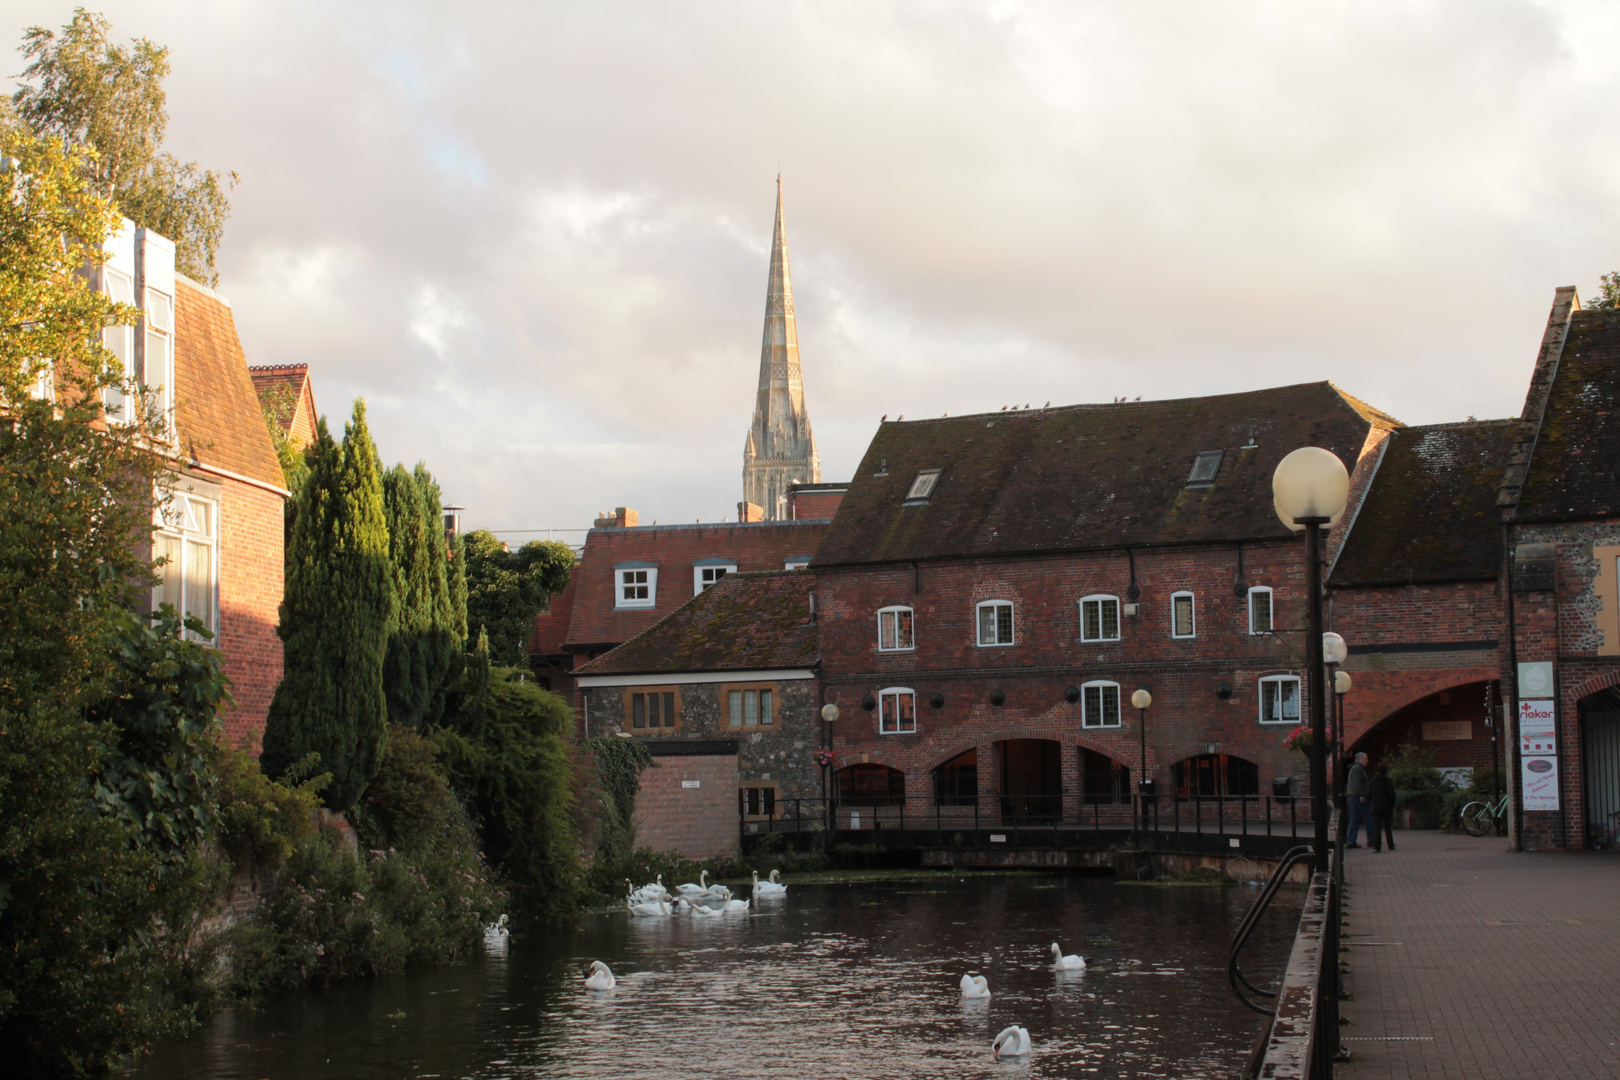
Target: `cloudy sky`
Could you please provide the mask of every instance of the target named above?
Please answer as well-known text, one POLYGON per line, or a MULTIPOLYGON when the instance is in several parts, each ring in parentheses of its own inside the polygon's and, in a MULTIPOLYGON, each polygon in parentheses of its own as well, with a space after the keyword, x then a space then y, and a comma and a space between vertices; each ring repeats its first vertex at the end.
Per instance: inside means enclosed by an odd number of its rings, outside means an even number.
MULTIPOLYGON (((1276 3, 604 3, 192 0, 185 3, 100 3, 120 38, 143 36, 171 47, 169 150, 241 176, 219 267, 251 363, 309 362, 322 408, 336 419, 363 394, 385 459, 426 460, 473 524, 503 529, 585 528, 595 511, 626 504, 663 523, 734 516, 757 369, 775 177, 782 170, 807 396, 827 480, 848 478, 882 414, 916 417, 1034 404, 1173 397, 1329 379, 1410 423, 1517 414, 1555 285, 1594 290, 1599 273, 1620 267, 1620 5, 1497 0, 1276 3)), ((71 4, 0 0, 7 34, 68 21, 71 4)))

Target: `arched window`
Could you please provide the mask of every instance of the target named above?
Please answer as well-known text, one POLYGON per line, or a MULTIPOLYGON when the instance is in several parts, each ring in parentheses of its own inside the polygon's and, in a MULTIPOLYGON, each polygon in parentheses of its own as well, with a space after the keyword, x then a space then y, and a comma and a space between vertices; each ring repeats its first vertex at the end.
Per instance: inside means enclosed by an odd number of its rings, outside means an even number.
POLYGON ((1171 637, 1176 638, 1193 638, 1196 634, 1195 607, 1194 594, 1189 591, 1178 591, 1171 595, 1171 637))
POLYGON ((1082 728, 1121 727, 1120 688, 1118 683, 1106 681, 1092 681, 1082 685, 1082 728))
POLYGON ((879 695, 879 733, 884 734, 911 734, 916 732, 915 692, 909 688, 893 687, 881 691, 879 695))
POLYGON ((1086 642, 1120 641, 1120 607, 1118 596, 1098 594, 1085 597, 1080 601, 1081 625, 1081 641, 1086 642))
POLYGON ((975 747, 939 765, 932 771, 936 804, 943 806, 973 806, 977 799, 977 751, 975 747))
POLYGON ((1256 586, 1248 589, 1248 605, 1249 631, 1250 635, 1269 634, 1273 627, 1273 590, 1266 586, 1256 586))
POLYGON ((1002 600, 983 601, 977 605, 977 645, 982 646, 1008 646, 1014 644, 1014 606, 1011 602, 1002 600))
POLYGON ((878 610, 878 650, 882 652, 911 650, 915 648, 914 633, 914 613, 912 608, 904 606, 891 606, 878 610))

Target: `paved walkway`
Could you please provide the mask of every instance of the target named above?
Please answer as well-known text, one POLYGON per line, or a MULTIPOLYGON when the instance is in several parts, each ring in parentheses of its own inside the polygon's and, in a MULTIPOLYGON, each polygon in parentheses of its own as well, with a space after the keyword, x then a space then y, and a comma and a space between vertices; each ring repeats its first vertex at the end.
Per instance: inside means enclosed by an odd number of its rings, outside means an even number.
POLYGON ((1513 1080, 1620 1077, 1620 854, 1509 854, 1504 840, 1398 830, 1396 851, 1347 850, 1348 963, 1345 1041, 1354 1059, 1336 1068, 1336 1080, 1499 1078, 1513 1080))

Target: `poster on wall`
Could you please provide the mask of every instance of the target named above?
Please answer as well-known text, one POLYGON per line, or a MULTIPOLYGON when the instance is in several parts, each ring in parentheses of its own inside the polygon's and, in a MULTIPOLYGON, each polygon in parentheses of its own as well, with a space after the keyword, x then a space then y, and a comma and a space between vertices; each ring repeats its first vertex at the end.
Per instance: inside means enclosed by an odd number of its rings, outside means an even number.
POLYGON ((1522 807, 1524 811, 1558 811, 1559 804, 1557 757, 1537 756, 1522 758, 1522 807))
POLYGON ((1518 696, 1522 698, 1543 698, 1552 696, 1553 680, 1553 664, 1549 661, 1527 662, 1518 664, 1518 696))
POLYGON ((1552 755, 1557 753, 1555 738, 1555 702, 1549 700, 1521 700, 1519 704, 1518 725, 1521 755, 1552 755))

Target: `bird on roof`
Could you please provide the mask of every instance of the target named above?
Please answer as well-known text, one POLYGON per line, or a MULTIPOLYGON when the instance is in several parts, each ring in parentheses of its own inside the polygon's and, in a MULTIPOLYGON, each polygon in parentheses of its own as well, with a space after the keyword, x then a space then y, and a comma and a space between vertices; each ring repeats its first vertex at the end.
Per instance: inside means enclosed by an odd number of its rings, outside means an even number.
POLYGON ((905 421, 904 420, 904 415, 902 414, 897 418, 897 422, 905 421))
POLYGON ((1043 409, 1049 408, 1051 404, 1050 399, 1043 405, 1043 409))
POLYGON ((1007 406, 1003 406, 1000 411, 1007 411, 1007 406))
POLYGON ((887 421, 887 414, 883 414, 883 415, 880 419, 880 423, 887 421))

